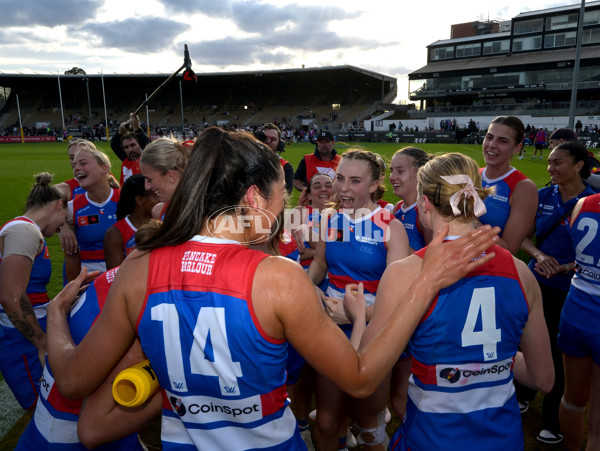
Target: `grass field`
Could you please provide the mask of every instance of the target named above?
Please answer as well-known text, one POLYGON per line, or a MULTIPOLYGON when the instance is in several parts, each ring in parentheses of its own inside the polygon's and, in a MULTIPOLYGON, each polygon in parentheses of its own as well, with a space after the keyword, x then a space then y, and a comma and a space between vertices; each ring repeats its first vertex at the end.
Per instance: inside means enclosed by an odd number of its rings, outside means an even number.
MULTIPOLYGON (((44 171, 54 174, 56 183, 72 178, 72 173, 66 153, 66 143, 33 143, 29 144, 10 144, 0 145, 0 225, 22 213, 27 195, 34 180, 32 175, 44 171)), ((515 159, 512 164, 534 181, 539 189, 549 181, 545 160, 531 160, 532 148, 527 148, 527 158, 521 160, 515 159)), ((540 404, 538 399, 533 405, 528 414, 523 417, 527 450, 533 450, 551 448, 536 441, 535 437, 541 426, 540 404)), ((47 239, 52 261, 53 274, 48 289, 50 297, 54 296, 62 287, 62 272, 63 256, 57 236, 47 239)), ((483 164, 481 145, 437 144, 417 144, 431 154, 439 154, 451 152, 459 152, 472 157, 481 165, 483 164)), ((336 147, 340 153, 350 147, 361 147, 379 153, 388 164, 394 152, 400 148, 412 144, 368 143, 338 143, 336 147)), ((296 167, 303 155, 313 151, 313 145, 303 143, 288 145, 282 156, 296 167)), ((12 449, 27 421, 22 419, 13 428, 0 442, 0 450, 12 449)), ((103 142, 96 145, 108 154, 113 164, 113 173, 118 177, 120 170, 120 162, 111 152, 108 143, 103 142)), ((388 190, 384 196, 385 200, 394 203, 398 200, 393 194, 388 182, 388 190)), ((289 204, 295 205, 298 195, 296 191, 289 204)), ((394 418, 389 430, 398 425, 398 420, 394 418)), ((560 445, 552 449, 564 449, 560 445)))

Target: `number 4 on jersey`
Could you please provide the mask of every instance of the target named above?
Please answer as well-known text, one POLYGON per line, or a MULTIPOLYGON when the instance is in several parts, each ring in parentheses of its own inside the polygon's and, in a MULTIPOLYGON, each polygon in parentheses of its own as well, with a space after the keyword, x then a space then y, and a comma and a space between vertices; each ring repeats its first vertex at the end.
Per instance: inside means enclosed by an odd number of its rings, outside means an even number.
POLYGON ((483 357, 484 361, 494 360, 497 359, 497 344, 501 339, 501 329, 496 329, 495 293, 493 287, 487 287, 474 289, 471 299, 467 316, 461 335, 462 343, 462 347, 479 345, 483 345, 483 357), (481 315, 481 330, 475 330, 479 315, 481 315))
POLYGON ((225 319, 225 308, 204 307, 200 309, 197 319, 197 323, 194 332, 194 342, 191 350, 190 361, 192 373, 218 377, 222 396, 236 396, 240 395, 237 379, 243 375, 240 362, 233 362, 228 342, 225 319), (208 359, 205 353, 209 333, 213 351, 213 361, 208 359))

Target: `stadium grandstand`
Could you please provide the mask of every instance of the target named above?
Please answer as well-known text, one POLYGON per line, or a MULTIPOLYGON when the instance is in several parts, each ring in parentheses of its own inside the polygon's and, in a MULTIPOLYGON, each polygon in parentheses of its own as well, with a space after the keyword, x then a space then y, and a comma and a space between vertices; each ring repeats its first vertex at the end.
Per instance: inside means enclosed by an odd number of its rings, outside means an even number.
MULTIPOLYGON (((419 103, 419 108, 409 110, 410 121, 403 121, 408 126, 418 125, 420 129, 445 129, 444 124, 456 123, 459 129, 468 128, 470 122, 486 127, 492 117, 499 115, 517 115, 528 125, 550 129, 567 126, 574 71, 580 4, 520 13, 508 21, 478 21, 452 25, 450 39, 437 41, 427 46, 427 65, 409 74, 409 99, 419 103)), ((600 0, 585 3, 579 75, 577 86, 576 120, 581 122, 580 131, 596 132, 600 121, 600 0)), ((383 129, 389 124, 378 118, 383 129)))
MULTIPOLYGON (((303 130, 327 128, 335 132, 344 129, 361 131, 365 117, 372 115, 381 105, 390 103, 397 96, 397 82, 395 78, 352 66, 334 66, 330 67, 225 73, 197 73, 197 82, 182 82, 180 75, 172 81, 148 104, 148 117, 151 133, 187 130, 200 131, 205 125, 218 125, 247 127, 268 122, 276 122, 294 130, 303 130)), ((67 134, 77 136, 89 133, 105 138, 103 131, 105 120, 104 106, 106 101, 109 130, 112 134, 118 127, 169 75, 161 74, 110 74, 46 75, 0 74, 0 98, 5 97, 4 105, 0 104, 0 125, 5 135, 18 135, 18 106, 26 134, 62 136, 63 132, 63 118, 67 134)), ((147 120, 145 108, 139 114, 141 121, 147 120)))

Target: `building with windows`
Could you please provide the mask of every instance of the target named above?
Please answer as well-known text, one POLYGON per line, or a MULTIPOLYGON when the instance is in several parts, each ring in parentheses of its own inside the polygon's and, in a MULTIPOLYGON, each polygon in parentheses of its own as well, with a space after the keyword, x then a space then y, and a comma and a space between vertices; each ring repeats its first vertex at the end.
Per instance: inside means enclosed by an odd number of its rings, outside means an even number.
MULTIPOLYGON (((575 61, 580 4, 521 13, 507 22, 474 22, 452 26, 451 39, 436 41, 427 47, 427 65, 409 74, 409 99, 420 103, 421 110, 414 113, 415 117, 441 113, 453 116, 496 114, 530 114, 534 116, 568 116, 575 61)), ((600 115, 600 1, 586 2, 584 15, 577 103, 577 115, 600 115)))

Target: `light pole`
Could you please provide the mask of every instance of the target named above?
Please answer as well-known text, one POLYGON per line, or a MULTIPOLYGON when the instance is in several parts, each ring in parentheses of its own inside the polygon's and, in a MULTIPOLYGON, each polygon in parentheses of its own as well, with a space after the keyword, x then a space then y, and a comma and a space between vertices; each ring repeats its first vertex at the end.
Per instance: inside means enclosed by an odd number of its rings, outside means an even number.
POLYGON ((88 131, 90 131, 90 127, 92 127, 92 116, 91 103, 90 96, 89 83, 89 79, 88 77, 84 77, 83 81, 84 80, 86 84, 87 95, 88 103, 89 116, 88 117, 88 131))

